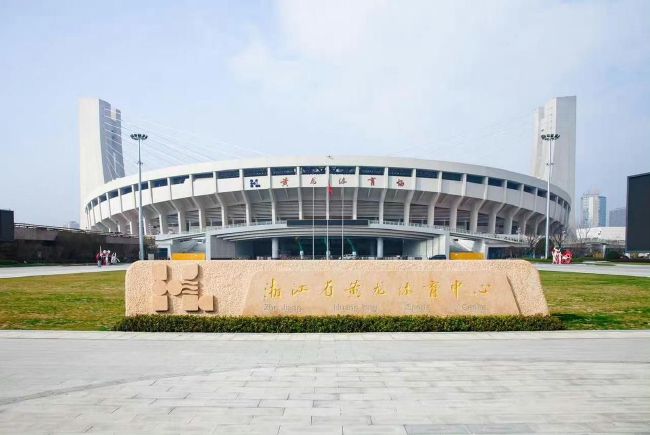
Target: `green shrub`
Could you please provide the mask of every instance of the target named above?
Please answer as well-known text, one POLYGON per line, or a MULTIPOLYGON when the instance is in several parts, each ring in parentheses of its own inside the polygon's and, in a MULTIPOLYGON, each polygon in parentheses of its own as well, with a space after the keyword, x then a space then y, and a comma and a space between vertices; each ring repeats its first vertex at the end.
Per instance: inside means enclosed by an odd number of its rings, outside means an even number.
POLYGON ((224 317, 181 315, 141 315, 123 318, 112 329, 118 331, 173 332, 261 333, 337 333, 360 332, 436 332, 479 331, 535 331, 564 329, 562 322, 558 318, 551 316, 464 316, 437 317, 431 316, 310 316, 300 317, 296 316, 274 317, 224 317))
POLYGON ((13 266, 17 264, 19 263, 15 260, 8 260, 0 259, 0 266, 13 266))

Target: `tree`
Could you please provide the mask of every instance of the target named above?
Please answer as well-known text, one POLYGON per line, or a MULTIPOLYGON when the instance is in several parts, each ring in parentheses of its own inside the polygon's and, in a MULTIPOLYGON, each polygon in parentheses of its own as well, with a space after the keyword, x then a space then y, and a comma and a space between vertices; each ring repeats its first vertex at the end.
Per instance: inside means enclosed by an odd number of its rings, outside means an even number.
POLYGON ((552 233, 550 238, 554 246, 558 248, 558 249, 562 249, 563 246, 567 240, 568 236, 568 232, 564 226, 560 226, 555 228, 552 233))
POLYGON ((529 255, 533 258, 535 258, 535 250, 540 241, 542 237, 541 235, 538 235, 534 233, 529 233, 531 234, 525 234, 525 236, 526 242, 529 248, 529 255))

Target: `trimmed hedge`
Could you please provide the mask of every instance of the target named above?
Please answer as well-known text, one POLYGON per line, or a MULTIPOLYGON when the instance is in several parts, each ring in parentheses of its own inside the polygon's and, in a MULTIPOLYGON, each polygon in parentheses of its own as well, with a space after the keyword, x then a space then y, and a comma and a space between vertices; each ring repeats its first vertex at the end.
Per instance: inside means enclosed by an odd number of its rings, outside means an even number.
POLYGON ((558 318, 551 316, 455 316, 445 317, 423 316, 317 316, 251 317, 228 317, 177 315, 141 315, 123 318, 112 329, 116 331, 166 332, 257 333, 339 333, 362 332, 447 332, 470 331, 535 331, 564 329, 564 325, 558 318))

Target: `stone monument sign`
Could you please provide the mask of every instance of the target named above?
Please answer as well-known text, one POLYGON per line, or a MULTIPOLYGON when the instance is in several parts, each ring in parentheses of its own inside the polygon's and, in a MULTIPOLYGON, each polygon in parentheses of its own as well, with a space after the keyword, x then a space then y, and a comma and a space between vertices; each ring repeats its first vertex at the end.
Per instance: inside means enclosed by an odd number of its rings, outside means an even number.
POLYGON ((499 314, 522 315, 548 314, 548 309, 542 290, 537 270, 528 262, 517 260, 493 261, 303 261, 297 260, 275 261, 218 260, 214 261, 155 261, 137 262, 129 268, 126 278, 126 315, 149 314, 189 314, 219 316, 348 315, 495 315, 499 314))

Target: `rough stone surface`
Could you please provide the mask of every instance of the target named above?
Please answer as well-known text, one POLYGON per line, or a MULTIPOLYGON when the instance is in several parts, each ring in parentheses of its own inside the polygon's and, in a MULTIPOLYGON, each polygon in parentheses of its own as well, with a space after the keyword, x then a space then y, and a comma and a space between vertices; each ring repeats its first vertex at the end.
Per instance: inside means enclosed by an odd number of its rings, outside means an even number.
POLYGON ((498 261, 251 261, 227 260, 195 262, 179 261, 158 261, 136 262, 128 269, 126 277, 126 315, 149 314, 153 313, 215 315, 288 315, 357 314, 431 314, 440 315, 463 314, 520 314, 524 315, 549 314, 537 271, 529 262, 516 260, 498 261), (169 299, 169 311, 155 309, 164 306, 156 297, 160 295, 163 282, 168 290, 164 295, 169 299), (213 305, 204 298, 210 295, 214 296, 213 305), (196 305, 195 298, 197 294, 204 302, 196 305))

